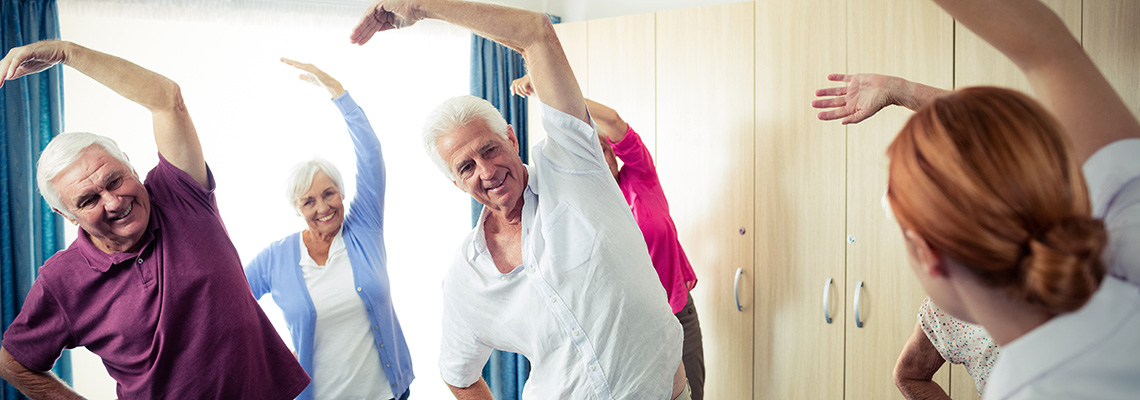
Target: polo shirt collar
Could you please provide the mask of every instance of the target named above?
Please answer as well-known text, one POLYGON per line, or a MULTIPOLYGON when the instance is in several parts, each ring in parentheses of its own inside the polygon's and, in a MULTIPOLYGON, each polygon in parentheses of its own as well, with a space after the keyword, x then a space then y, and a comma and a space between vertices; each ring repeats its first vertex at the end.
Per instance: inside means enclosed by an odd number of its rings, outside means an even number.
POLYGON ((138 253, 119 253, 107 254, 94 245, 82 227, 79 227, 76 242, 81 255, 87 262, 89 267, 102 273, 107 272, 114 265, 122 263, 136 258, 142 254, 151 244, 159 227, 157 215, 157 209, 152 202, 149 222, 140 240, 142 245, 139 249, 138 253))
POLYGON ((984 398, 1007 398, 1033 382, 1041 379, 1070 360, 1107 341, 1128 320, 1127 316, 1140 312, 1140 291, 1137 287, 1111 277, 1105 277, 1100 288, 1082 308, 1074 312, 1059 315, 1003 347, 994 374, 990 377, 984 398))

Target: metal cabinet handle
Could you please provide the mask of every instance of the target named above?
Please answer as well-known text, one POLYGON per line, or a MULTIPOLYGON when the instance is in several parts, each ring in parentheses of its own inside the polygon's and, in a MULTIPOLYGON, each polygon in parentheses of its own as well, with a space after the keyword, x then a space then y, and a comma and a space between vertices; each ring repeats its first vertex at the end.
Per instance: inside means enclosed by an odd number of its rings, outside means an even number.
POLYGON ((828 278, 825 285, 823 296, 823 305, 824 315, 826 323, 831 324, 832 320, 829 310, 829 297, 831 291, 831 287, 833 280, 832 278, 828 278))
POLYGON ((863 323, 860 318, 860 314, 859 310, 860 306, 860 298, 861 290, 863 287, 863 281, 858 281, 856 285, 854 296, 854 312, 855 320, 857 328, 863 328, 863 323))
POLYGON ((734 282, 734 296, 736 307, 738 311, 742 311, 742 307, 740 303, 739 296, 739 286, 740 278, 742 274, 742 268, 738 268, 735 275, 734 282))

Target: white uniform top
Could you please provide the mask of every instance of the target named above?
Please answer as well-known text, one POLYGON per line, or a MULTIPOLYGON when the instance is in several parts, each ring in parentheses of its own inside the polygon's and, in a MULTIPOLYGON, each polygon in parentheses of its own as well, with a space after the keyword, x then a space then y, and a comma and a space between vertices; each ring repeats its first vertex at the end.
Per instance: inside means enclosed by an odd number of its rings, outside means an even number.
POLYGON ((1002 352, 987 384, 984 399, 1137 399, 1140 395, 1140 288, 1113 277, 1107 277, 1087 304, 1076 312, 1059 315, 1003 347, 1002 352))
POLYGON ((460 247, 444 281, 444 313, 439 367, 444 381, 455 387, 467 387, 476 382, 493 348, 520 353, 532 362, 532 371, 522 394, 525 399, 670 399, 673 376, 680 363, 683 335, 654 269, 642 235, 603 158, 593 126, 543 104, 543 120, 549 139, 534 147, 522 213, 522 264, 506 275, 498 271, 487 248, 482 223, 488 211, 460 247))
POLYGON ((353 272, 341 233, 337 232, 331 244, 325 265, 320 266, 310 257, 303 239, 299 234, 302 273, 317 316, 315 322, 312 384, 314 399, 390 399, 394 397, 374 343, 369 319, 364 304, 355 290, 353 272))
POLYGON ((1111 143, 1096 152, 1083 166, 1083 171, 1088 187, 1093 210, 1093 216, 1104 220, 1109 236, 1109 242, 1102 257, 1110 275, 1115 276, 1134 284, 1140 285, 1140 139, 1126 139, 1111 143))

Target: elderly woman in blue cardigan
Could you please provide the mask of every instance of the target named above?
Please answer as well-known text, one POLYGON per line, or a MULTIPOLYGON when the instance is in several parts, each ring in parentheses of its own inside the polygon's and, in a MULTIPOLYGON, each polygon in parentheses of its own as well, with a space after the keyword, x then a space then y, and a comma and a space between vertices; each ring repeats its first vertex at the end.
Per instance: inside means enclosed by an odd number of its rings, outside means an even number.
POLYGON ((300 363, 312 378, 312 383, 297 399, 407 399, 409 385, 414 378, 409 351, 391 301, 383 233, 385 171, 380 144, 363 111, 336 80, 312 65, 281 59, 287 64, 303 71, 302 79, 326 88, 344 117, 355 149, 357 168, 357 194, 348 208, 344 207, 343 185, 338 170, 326 160, 316 159, 296 165, 288 179, 286 192, 292 204, 307 224, 307 228, 270 244, 245 267, 246 276, 255 298, 270 292, 284 313, 300 363))

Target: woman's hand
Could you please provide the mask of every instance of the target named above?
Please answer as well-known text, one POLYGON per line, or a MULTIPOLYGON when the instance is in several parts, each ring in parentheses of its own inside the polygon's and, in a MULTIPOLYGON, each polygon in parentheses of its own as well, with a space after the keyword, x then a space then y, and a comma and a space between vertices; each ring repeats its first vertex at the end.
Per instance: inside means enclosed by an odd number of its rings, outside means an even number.
POLYGON ((286 64, 306 72, 299 75, 299 79, 327 89, 334 99, 340 96, 346 91, 342 85, 335 79, 317 67, 311 64, 299 62, 285 58, 279 60, 286 64))
POLYGON ((898 94, 894 80, 899 78, 884 75, 872 74, 856 74, 852 75, 832 74, 827 77, 832 81, 847 82, 846 86, 816 90, 817 97, 836 96, 831 98, 813 101, 811 106, 822 109, 831 108, 818 114, 819 120, 832 120, 842 118, 841 124, 857 123, 869 118, 883 108, 893 104, 899 104, 896 98, 898 94))
POLYGON ((403 28, 413 25, 424 17, 414 2, 409 0, 376 0, 368 7, 361 19, 354 28, 350 36, 351 42, 355 44, 362 45, 369 41, 375 33, 393 29, 403 28))

